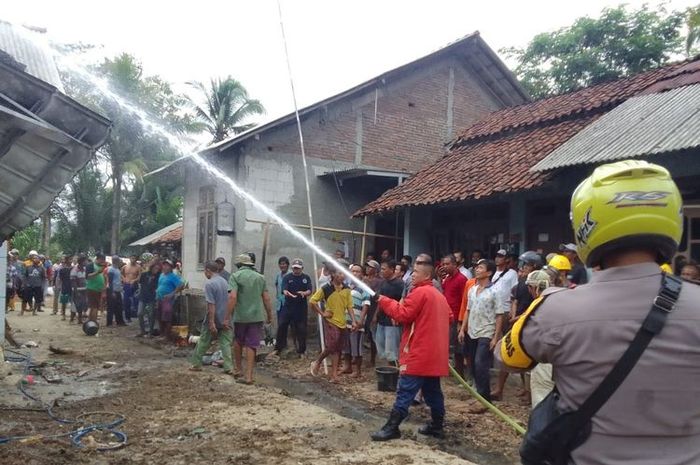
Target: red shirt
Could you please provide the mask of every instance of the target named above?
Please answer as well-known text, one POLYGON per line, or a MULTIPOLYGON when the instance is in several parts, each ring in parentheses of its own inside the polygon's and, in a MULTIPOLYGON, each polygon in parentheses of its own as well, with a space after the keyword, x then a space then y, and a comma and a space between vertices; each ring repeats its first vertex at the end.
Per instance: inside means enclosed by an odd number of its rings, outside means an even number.
POLYGON ((459 317, 461 303, 465 287, 468 279, 457 270, 452 276, 447 276, 443 281, 442 285, 443 289, 443 293, 451 310, 452 317, 452 321, 457 322, 459 317))
POLYGON ((400 345, 400 372, 405 375, 443 377, 449 375, 448 363, 449 359, 449 329, 450 309, 443 295, 434 288, 430 280, 416 285, 406 297, 403 304, 384 296, 380 297, 378 301, 379 308, 392 318, 404 326, 400 345))

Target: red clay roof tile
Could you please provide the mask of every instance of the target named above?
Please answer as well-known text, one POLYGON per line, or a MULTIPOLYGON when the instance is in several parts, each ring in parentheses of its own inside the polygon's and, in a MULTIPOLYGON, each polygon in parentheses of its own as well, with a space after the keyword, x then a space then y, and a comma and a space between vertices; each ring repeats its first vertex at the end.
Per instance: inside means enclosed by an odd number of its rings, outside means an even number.
POLYGON ((386 192, 380 197, 356 212, 354 216, 385 213, 398 207, 417 206, 488 197, 495 194, 519 191, 539 186, 549 179, 552 173, 532 173, 529 169, 603 114, 633 96, 656 84, 664 89, 686 85, 700 76, 700 60, 678 63, 620 80, 582 89, 578 91, 495 112, 463 131, 450 145, 450 150, 442 159, 420 171, 400 185, 386 192))

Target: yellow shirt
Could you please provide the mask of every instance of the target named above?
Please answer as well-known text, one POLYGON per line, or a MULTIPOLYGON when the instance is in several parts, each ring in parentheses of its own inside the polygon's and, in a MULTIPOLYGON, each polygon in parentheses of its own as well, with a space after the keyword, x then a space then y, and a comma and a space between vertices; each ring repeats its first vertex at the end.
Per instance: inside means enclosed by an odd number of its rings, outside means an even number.
POLYGON ((353 305, 352 301, 351 290, 345 286, 340 290, 335 289, 333 284, 327 284, 318 289, 313 295, 310 300, 311 303, 316 304, 325 300, 325 311, 332 312, 332 318, 326 318, 328 322, 342 329, 346 328, 346 319, 345 317, 346 311, 352 311, 353 305))

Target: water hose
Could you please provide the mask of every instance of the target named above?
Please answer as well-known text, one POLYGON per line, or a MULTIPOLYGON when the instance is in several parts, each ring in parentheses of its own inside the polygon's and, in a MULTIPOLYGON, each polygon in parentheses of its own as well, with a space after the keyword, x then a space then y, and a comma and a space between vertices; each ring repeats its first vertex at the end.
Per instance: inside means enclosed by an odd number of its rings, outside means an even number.
MULTIPOLYGON (((89 447, 82 443, 83 437, 95 431, 106 431, 114 437, 116 441, 105 445, 99 443, 94 449, 98 451, 107 451, 117 449, 126 445, 127 441, 126 433, 114 429, 126 421, 125 415, 112 412, 102 411, 85 412, 74 419, 63 419, 53 413, 54 404, 45 404, 38 398, 29 393, 20 380, 18 384, 19 391, 28 398, 41 405, 42 408, 30 409, 34 411, 45 411, 52 420, 62 424, 84 424, 84 426, 68 432, 51 435, 12 436, 0 437, 0 445, 15 441, 30 442, 47 439, 54 439, 68 436, 74 446, 81 448, 89 447), (108 415, 116 417, 112 421, 100 423, 87 424, 82 418, 96 415, 108 415)), ((9 350, 20 357, 6 356, 6 360, 14 362, 24 362, 23 373, 25 377, 33 366, 30 354, 26 355, 20 352, 9 350)), ((12 407, 2 410, 14 410, 12 407)), ((25 407, 20 410, 30 410, 25 407)))
POLYGON ((526 430, 519 422, 503 412, 484 398, 460 376, 456 370, 450 365, 449 368, 452 375, 459 383, 463 387, 468 391, 470 395, 474 398, 490 411, 500 418, 511 427, 520 435, 525 436, 526 430))

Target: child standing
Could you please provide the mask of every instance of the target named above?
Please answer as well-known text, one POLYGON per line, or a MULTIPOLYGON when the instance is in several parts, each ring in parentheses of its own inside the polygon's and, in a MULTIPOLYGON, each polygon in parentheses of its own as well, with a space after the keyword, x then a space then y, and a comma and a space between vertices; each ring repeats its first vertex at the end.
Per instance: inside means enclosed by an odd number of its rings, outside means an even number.
POLYGON ((311 363, 311 372, 313 376, 318 376, 321 363, 326 357, 331 356, 332 368, 329 376, 330 382, 338 383, 338 370, 340 359, 340 355, 344 347, 347 334, 345 314, 349 313, 353 326, 356 325, 350 289, 344 283, 344 273, 329 267, 331 274, 331 281, 317 290, 311 298, 310 302, 314 310, 323 317, 323 326, 325 347, 317 359, 311 363), (319 304, 323 301, 325 305, 323 311, 319 304))

